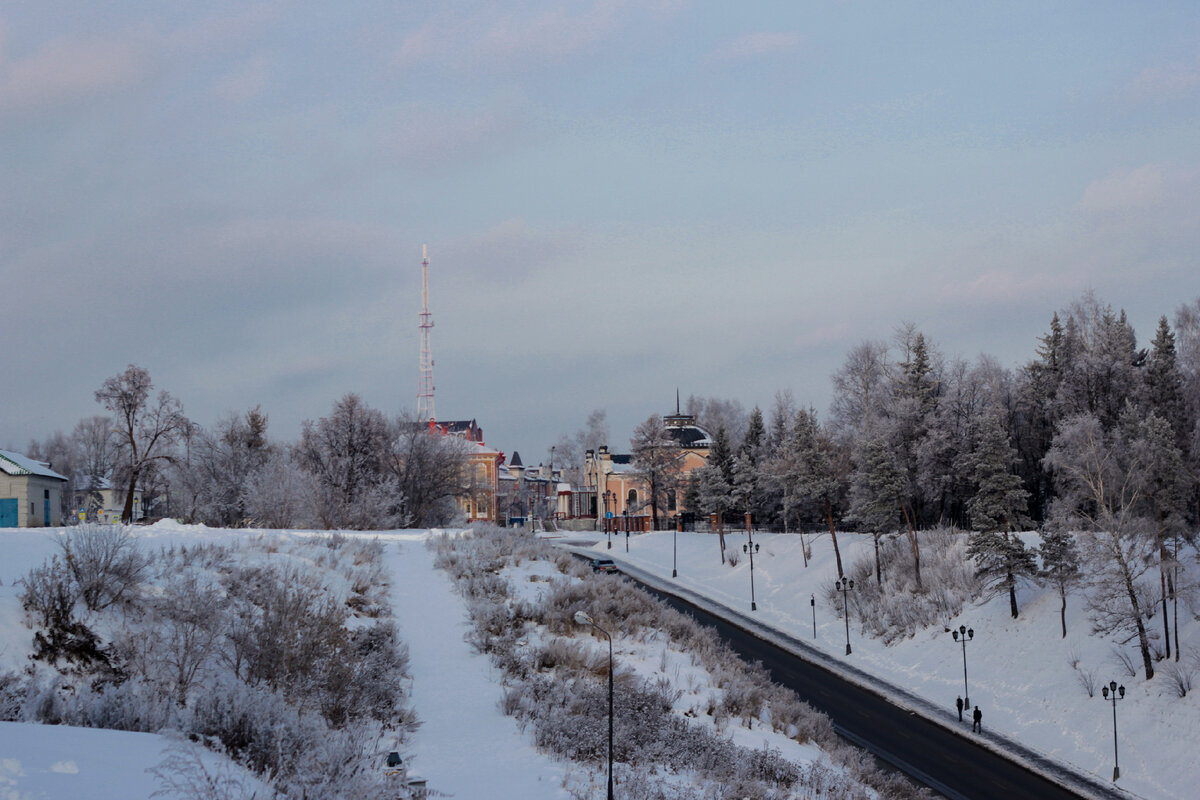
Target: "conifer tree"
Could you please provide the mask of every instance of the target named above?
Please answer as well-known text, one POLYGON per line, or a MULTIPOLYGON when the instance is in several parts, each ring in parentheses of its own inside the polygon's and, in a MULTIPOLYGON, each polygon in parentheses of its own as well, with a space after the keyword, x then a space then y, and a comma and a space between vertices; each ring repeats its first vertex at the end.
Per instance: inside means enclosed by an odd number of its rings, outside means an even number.
POLYGON ((1079 552, 1073 534, 1069 531, 1051 527, 1041 533, 1042 542, 1038 549, 1042 564, 1038 576, 1053 584, 1058 590, 1061 600, 1060 615, 1063 639, 1067 635, 1066 619, 1067 595, 1070 588, 1079 581, 1081 565, 1079 552))
POLYGON ((1029 494, 1011 468, 1017 457, 999 420, 995 415, 989 415, 984 422, 978 446, 967 460, 972 482, 977 490, 966 506, 976 532, 971 535, 967 553, 974 557, 978 566, 977 574, 993 592, 1006 590, 1009 596, 1011 616, 1015 619, 1019 614, 1015 591, 1017 579, 1034 575, 1036 567, 1033 557, 1020 538, 1011 535, 1011 531, 1028 523, 1023 512, 1029 494))

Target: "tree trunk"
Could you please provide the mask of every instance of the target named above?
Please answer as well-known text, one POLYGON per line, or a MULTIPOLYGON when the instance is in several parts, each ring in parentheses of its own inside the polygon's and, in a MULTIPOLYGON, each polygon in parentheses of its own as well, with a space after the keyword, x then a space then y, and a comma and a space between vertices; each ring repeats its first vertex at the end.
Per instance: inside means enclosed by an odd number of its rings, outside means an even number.
POLYGON ((882 574, 879 550, 879 532, 873 533, 876 567, 877 585, 881 586, 882 580, 882 574))
POLYGON ((131 472, 128 489, 126 496, 121 519, 123 524, 132 524, 132 520, 134 500, 134 494, 138 476, 138 472, 135 470, 131 472))
POLYGON ((826 515, 836 560, 837 570, 839 579, 844 577, 843 567, 838 544, 832 512, 831 502, 827 497, 826 502, 826 515))
POLYGON ((1010 614, 1013 619, 1017 619, 1019 614, 1015 591, 1015 578, 1011 570, 1007 575, 1008 590, 1010 602, 1010 614))
POLYGON ((913 522, 913 519, 906 504, 902 502, 901 507, 906 523, 907 532, 913 557, 916 585, 918 590, 923 590, 920 568, 920 561, 919 544, 913 522))
POLYGON ((1151 658, 1147 632, 1140 611, 1140 607, 1132 578, 1126 565, 1122 564, 1124 582, 1136 626, 1139 644, 1144 666, 1146 679, 1151 680, 1155 674, 1151 658))
MULTIPOLYGON (((1159 516, 1159 524, 1156 531, 1156 537, 1159 557, 1161 601, 1163 614, 1165 657, 1171 658, 1171 646, 1170 623, 1168 617, 1167 584, 1167 563, 1169 556, 1166 547, 1166 543, 1162 527, 1162 513, 1160 509, 1159 516)), ((1178 650, 1178 640, 1176 644, 1178 650)))
POLYGON ((1065 617, 1067 601, 1066 587, 1064 583, 1060 583, 1061 608, 1060 611, 1062 631, 1062 638, 1066 638, 1067 632, 1065 617))

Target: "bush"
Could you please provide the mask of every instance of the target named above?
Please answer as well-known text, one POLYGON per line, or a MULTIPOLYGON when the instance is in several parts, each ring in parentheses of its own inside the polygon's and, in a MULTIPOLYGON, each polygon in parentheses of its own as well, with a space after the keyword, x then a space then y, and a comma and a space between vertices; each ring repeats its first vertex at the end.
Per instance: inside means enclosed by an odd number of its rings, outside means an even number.
POLYGON ((71 534, 60 537, 58 541, 64 560, 78 588, 79 594, 90 611, 101 610, 124 599, 144 578, 151 559, 140 553, 137 542, 127 527, 119 525, 104 525, 87 523, 74 530, 71 534))

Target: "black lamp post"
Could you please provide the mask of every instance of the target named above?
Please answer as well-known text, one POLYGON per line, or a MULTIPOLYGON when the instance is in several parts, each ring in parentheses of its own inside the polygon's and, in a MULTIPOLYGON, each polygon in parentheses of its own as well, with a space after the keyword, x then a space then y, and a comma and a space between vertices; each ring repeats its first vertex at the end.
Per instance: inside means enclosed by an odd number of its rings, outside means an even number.
POLYGON ((626 553, 630 552, 629 551, 630 528, 629 523, 629 509, 627 504, 624 513, 624 520, 626 553))
POLYGON ((673 564, 672 577, 677 578, 677 535, 682 525, 682 516, 677 509, 675 529, 673 533, 673 564))
POLYGON ((816 632, 815 609, 815 594, 810 594, 810 605, 812 610, 813 630, 813 638, 816 639, 816 632))
POLYGON ((960 625, 958 629, 952 631, 948 626, 944 629, 952 634, 955 641, 960 641, 962 645, 963 655, 964 687, 964 708, 968 710, 971 706, 969 699, 967 672, 966 645, 969 640, 973 640, 974 633, 973 629, 968 628, 964 625, 960 625))
POLYGON ((589 615, 582 611, 577 611, 574 616, 576 623, 584 625, 589 625, 599 631, 607 637, 609 644, 609 667, 608 671, 609 681, 609 715, 608 738, 608 777, 607 800, 613 800, 613 705, 614 693, 613 670, 613 651, 612 638, 609 632, 597 625, 589 615))
POLYGON ((1114 762, 1113 781, 1117 780, 1120 776, 1119 767, 1117 733, 1117 724, 1116 703, 1118 699, 1124 699, 1125 693, 1125 687, 1122 685, 1119 686, 1115 681, 1111 681, 1108 686, 1101 687, 1103 696, 1106 700, 1111 697, 1113 709, 1114 751, 1114 762))
POLYGON ((754 583, 754 553, 759 550, 760 545, 756 544, 752 540, 748 543, 743 545, 743 552, 749 554, 750 562, 751 605, 751 610, 756 610, 754 583))
POLYGON ((604 524, 608 539, 607 549, 612 549, 612 526, 611 521, 608 516, 610 507, 613 498, 610 490, 604 491, 604 524))
MULTIPOLYGON (((852 579, 842 578, 835 582, 835 589, 841 591, 843 595, 844 614, 846 633, 846 655, 850 655, 852 651, 849 637, 848 614, 848 605, 847 592, 854 589, 854 582, 852 579)), ((814 605, 814 620, 815 618, 815 603, 814 605)))

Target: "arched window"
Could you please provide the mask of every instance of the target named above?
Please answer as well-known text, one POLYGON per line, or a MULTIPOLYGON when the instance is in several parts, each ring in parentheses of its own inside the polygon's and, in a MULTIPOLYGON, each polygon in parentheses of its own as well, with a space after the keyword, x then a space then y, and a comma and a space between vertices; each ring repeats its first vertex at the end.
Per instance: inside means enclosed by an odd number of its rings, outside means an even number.
POLYGON ((668 511, 677 511, 677 492, 674 490, 668 490, 668 511))
POLYGON ((638 495, 636 489, 630 489, 627 496, 626 507, 631 509, 637 506, 638 500, 638 495))

